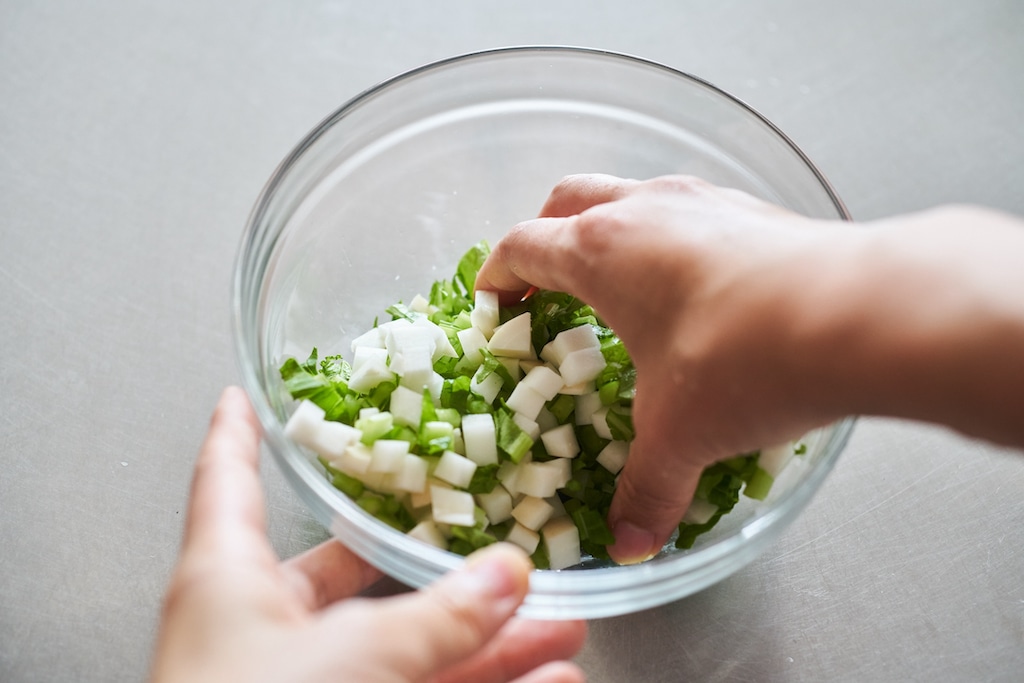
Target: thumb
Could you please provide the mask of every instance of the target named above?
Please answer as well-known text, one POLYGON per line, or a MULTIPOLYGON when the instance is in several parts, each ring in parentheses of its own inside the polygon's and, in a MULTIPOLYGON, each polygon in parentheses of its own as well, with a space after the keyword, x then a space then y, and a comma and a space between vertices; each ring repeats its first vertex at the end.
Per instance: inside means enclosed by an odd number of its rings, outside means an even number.
POLYGON ((688 508, 704 468, 687 456, 678 431, 679 415, 668 412, 663 416, 651 411, 651 405, 642 403, 642 395, 638 390, 636 408, 634 412, 636 435, 631 445, 629 457, 618 478, 608 517, 609 524, 616 542, 607 548, 611 556, 619 564, 631 564, 644 561, 657 554, 674 531, 688 508))
POLYGON ((446 575, 433 584, 417 592, 376 602, 373 618, 388 626, 390 643, 399 642, 402 647, 389 649, 387 659, 390 668, 404 680, 423 680, 475 654, 496 635, 503 625, 513 616, 527 594, 532 563, 521 549, 509 544, 499 543, 478 551, 469 557, 464 568, 446 575))

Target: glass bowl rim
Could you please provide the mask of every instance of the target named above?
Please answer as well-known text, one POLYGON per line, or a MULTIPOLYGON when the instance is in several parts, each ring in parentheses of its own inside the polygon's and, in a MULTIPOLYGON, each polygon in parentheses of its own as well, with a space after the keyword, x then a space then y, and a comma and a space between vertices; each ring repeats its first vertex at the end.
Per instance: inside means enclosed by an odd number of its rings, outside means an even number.
MULTIPOLYGON (((283 434, 283 427, 268 399, 261 380, 259 342, 247 338, 245 295, 251 263, 251 251, 269 204, 288 175, 306 152, 333 126, 381 92, 400 86, 409 79, 476 60, 541 54, 581 56, 632 63, 644 68, 659 70, 710 92, 746 112, 794 153, 829 198, 841 220, 850 220, 850 214, 830 183, 804 152, 774 123, 744 101, 704 79, 650 59, 605 49, 559 45, 523 45, 479 50, 444 58, 404 71, 360 92, 314 126, 279 163, 255 200, 236 252, 232 288, 232 333, 236 358, 243 386, 262 425, 264 439, 285 476, 301 498, 311 495, 330 507, 335 516, 357 526, 371 525, 368 535, 384 536, 386 545, 400 554, 412 552, 431 568, 425 574, 399 577, 417 587, 462 564, 465 559, 446 551, 426 546, 373 520, 331 486, 313 467, 295 468, 293 459, 307 460, 283 434)), ((757 557, 773 530, 777 535, 809 501, 833 467, 850 436, 856 419, 850 416, 832 424, 822 458, 786 496, 748 520, 737 531, 696 552, 665 556, 640 565, 557 572, 534 571, 525 611, 526 615, 551 618, 552 614, 543 608, 530 610, 531 603, 548 597, 557 603, 560 596, 592 596, 633 590, 644 584, 658 593, 631 602, 630 612, 668 602, 665 596, 683 597, 720 580, 757 557), (763 541, 740 562, 718 576, 713 569, 750 545, 751 540, 763 541), (713 575, 687 583, 682 589, 669 590, 674 579, 703 570, 713 575)), ((593 610, 577 609, 570 617, 608 616, 628 610, 596 606, 593 610)), ((338 528, 329 529, 337 538, 338 528)))

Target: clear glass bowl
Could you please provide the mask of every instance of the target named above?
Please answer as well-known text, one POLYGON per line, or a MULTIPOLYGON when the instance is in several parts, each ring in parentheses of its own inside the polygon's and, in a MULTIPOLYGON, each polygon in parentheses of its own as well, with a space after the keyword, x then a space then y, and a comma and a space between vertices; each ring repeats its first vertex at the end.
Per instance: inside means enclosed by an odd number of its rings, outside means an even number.
MULTIPOLYGON (((434 279, 450 277, 461 253, 483 237, 494 243, 512 224, 535 215, 552 187, 565 175, 592 171, 639 179, 681 172, 737 188, 813 217, 848 219, 845 209, 825 179, 798 148, 770 122, 736 98, 693 76, 638 58, 596 50, 560 47, 519 47, 475 53, 428 65, 391 79, 354 98, 313 129, 281 163, 258 198, 240 246, 234 282, 234 330, 242 380, 264 428, 266 443, 292 486, 318 519, 352 550, 399 581, 419 588, 462 563, 463 558, 410 539, 373 519, 328 483, 317 465, 281 433, 291 403, 276 372, 284 356, 306 357, 312 349, 349 356, 349 344, 394 302, 427 293, 434 279)), ((535 618, 593 618, 632 612, 672 601, 715 583, 746 565, 768 546, 799 513, 830 471, 853 426, 847 419, 815 434, 808 453, 795 461, 764 503, 745 502, 686 552, 667 547, 657 558, 636 567, 591 566, 581 570, 535 571, 522 614, 535 618)))

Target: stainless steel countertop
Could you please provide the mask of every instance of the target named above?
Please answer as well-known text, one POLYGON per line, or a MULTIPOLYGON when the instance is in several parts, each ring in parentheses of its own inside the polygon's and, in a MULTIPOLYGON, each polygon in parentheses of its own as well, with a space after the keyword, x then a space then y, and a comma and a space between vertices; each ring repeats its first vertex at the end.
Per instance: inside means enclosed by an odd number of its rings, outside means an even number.
MULTIPOLYGON (((248 210, 278 161, 320 119, 364 88, 407 68, 465 51, 527 42, 587 45, 639 54, 703 77, 748 101, 787 132, 826 173, 856 218, 869 219, 944 202, 978 202, 1024 215, 1024 6, 1014 0, 831 3, 802 0, 759 2, 428 2, 51 2, 0 3, 0 560, 0 681, 130 681, 145 678, 162 591, 176 554, 191 464, 217 393, 237 377, 229 333, 229 283, 234 253, 248 210)), ((865 418, 832 476, 803 516, 762 559, 715 587, 663 608, 595 623, 579 661, 594 681, 754 680, 760 681, 1021 680, 1024 673, 1024 461, 1019 453, 998 449, 934 427, 865 418)), ((272 538, 281 555, 290 555, 325 537, 268 461, 265 468, 272 538)))

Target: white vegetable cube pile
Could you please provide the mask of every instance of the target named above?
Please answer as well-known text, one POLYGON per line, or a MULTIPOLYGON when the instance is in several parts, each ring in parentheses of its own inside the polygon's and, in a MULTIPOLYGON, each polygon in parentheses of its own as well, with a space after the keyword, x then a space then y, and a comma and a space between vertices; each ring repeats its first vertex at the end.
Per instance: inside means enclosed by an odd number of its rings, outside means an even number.
MULTIPOLYGON (((612 542, 603 516, 616 480, 628 461, 632 435, 631 412, 632 367, 619 340, 579 301, 556 293, 511 310, 502 310, 496 292, 473 291, 461 264, 455 281, 437 283, 428 298, 418 295, 407 304, 387 309, 393 318, 352 339, 350 365, 335 359, 317 369, 315 352, 291 394, 299 401, 285 428, 285 435, 317 455, 334 484, 370 514, 431 546, 463 553, 497 540, 513 543, 558 570, 579 564, 582 552, 612 542)), ((793 443, 762 450, 756 467, 762 491, 795 455, 793 443)), ((697 497, 685 514, 684 524, 704 525, 721 513, 719 506, 697 497)))

